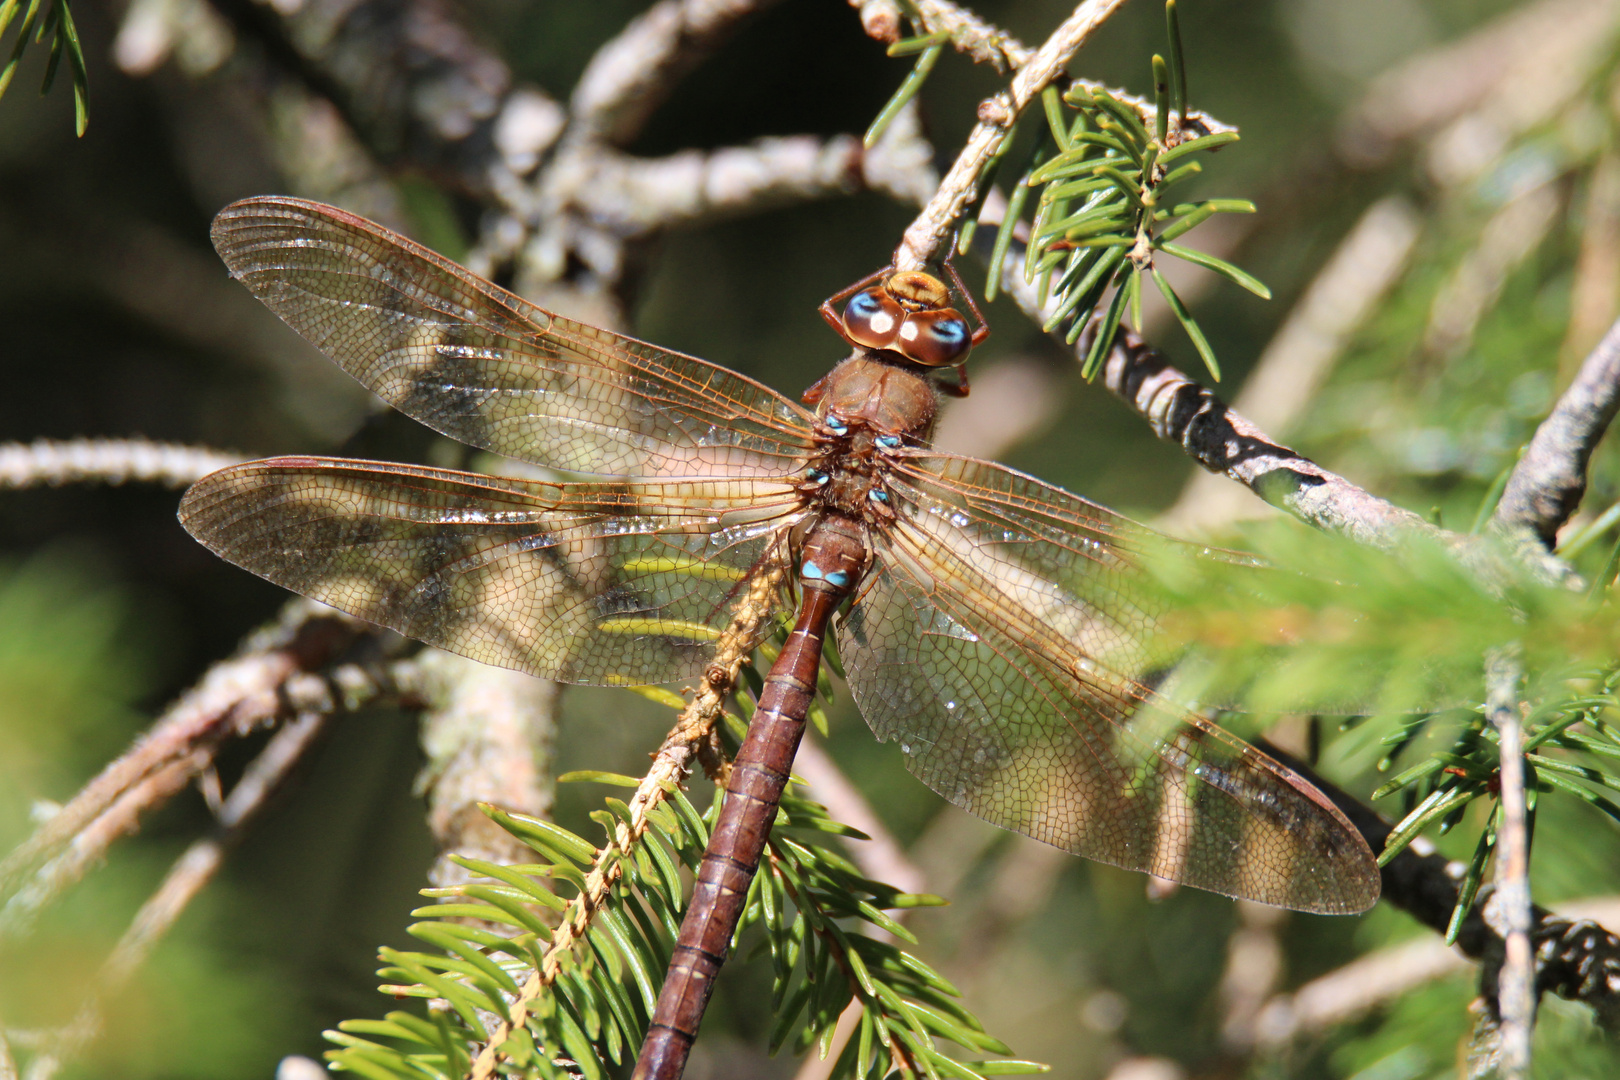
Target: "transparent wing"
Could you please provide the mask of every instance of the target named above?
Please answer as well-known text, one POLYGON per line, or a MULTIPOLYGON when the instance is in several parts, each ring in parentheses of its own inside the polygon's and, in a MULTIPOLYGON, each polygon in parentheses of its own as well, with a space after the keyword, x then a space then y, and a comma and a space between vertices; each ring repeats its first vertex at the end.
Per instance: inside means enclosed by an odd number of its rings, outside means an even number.
POLYGON ((1366 909, 1378 896, 1378 873, 1364 840, 1321 795, 1255 749, 1147 689, 1138 677, 1156 652, 1156 612, 1131 567, 1133 549, 1155 538, 1148 530, 1056 488, 986 462, 918 451, 895 472, 889 489, 900 520, 875 535, 876 565, 856 604, 838 628, 840 652, 861 710, 880 739, 899 741, 914 774, 954 803, 995 823, 1078 854, 1225 894, 1308 911, 1348 912, 1366 909))
POLYGON ((553 484, 387 463, 316 458, 282 458, 239 465, 207 476, 189 489, 181 505, 180 519, 193 536, 225 559, 285 587, 419 640, 481 661, 564 681, 611 685, 670 681, 695 676, 707 662, 741 581, 763 560, 779 529, 791 526, 801 512, 793 488, 777 480, 646 483, 553 484))
POLYGON ((548 467, 589 474, 646 477, 778 475, 791 471, 810 449, 809 413, 769 388, 719 366, 553 315, 492 284, 404 237, 334 207, 286 197, 259 197, 232 204, 215 217, 212 233, 215 246, 230 269, 265 305, 367 387, 400 411, 463 443, 548 467))

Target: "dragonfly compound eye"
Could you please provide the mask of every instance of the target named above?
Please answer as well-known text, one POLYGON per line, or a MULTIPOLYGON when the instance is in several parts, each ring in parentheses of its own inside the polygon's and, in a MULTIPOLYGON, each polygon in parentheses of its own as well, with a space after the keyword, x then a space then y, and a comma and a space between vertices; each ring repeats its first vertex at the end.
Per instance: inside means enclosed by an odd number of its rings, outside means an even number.
POLYGON ((865 347, 879 349, 892 348, 906 315, 903 308, 878 286, 863 291, 852 298, 846 307, 843 317, 845 331, 850 340, 865 347))
POLYGON ((911 313, 901 327, 895 348, 916 363, 931 367, 938 367, 955 363, 966 354, 972 343, 966 320, 956 310, 947 309, 911 313))

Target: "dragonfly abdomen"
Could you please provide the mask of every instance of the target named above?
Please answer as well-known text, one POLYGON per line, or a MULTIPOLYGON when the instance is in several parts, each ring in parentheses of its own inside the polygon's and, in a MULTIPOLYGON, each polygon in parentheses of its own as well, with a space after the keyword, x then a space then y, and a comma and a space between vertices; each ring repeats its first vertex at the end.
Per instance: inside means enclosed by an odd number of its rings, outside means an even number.
POLYGON ((679 1077, 743 909, 800 742, 816 682, 823 643, 832 615, 857 586, 871 560, 865 526, 852 518, 832 514, 815 525, 805 539, 799 575, 802 598, 793 630, 766 679, 744 743, 733 763, 724 804, 700 866, 670 964, 634 1074, 635 1080, 668 1080, 679 1077))

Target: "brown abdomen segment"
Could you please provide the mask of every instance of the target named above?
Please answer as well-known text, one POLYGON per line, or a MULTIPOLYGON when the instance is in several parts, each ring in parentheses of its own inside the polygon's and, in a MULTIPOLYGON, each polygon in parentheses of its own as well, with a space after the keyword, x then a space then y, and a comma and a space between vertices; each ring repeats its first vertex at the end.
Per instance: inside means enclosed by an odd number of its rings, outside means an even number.
POLYGON ((633 1076, 635 1080, 678 1080, 740 917, 799 744, 814 691, 823 641, 832 615, 857 584, 868 560, 864 527, 853 521, 834 517, 817 525, 806 539, 800 577, 802 598, 794 629, 767 676, 744 743, 733 764, 726 797, 696 878, 693 893, 633 1076))

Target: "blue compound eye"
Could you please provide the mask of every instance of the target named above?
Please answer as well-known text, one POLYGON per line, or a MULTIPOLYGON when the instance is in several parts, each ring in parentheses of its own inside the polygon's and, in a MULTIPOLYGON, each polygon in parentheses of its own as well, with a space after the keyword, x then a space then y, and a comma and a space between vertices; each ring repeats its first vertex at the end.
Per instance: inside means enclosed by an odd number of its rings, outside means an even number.
POLYGON ((880 288, 874 287, 858 294, 847 304, 842 320, 846 336, 854 343, 870 348, 883 349, 891 346, 905 319, 905 310, 880 288))
POLYGON ((909 359, 929 367, 944 366, 958 361, 971 348, 971 336, 965 319, 955 310, 947 309, 911 313, 900 333, 900 349, 909 359))
POLYGON ((849 303, 848 312, 867 319, 873 314, 883 309, 881 294, 876 290, 865 290, 854 297, 849 303))

